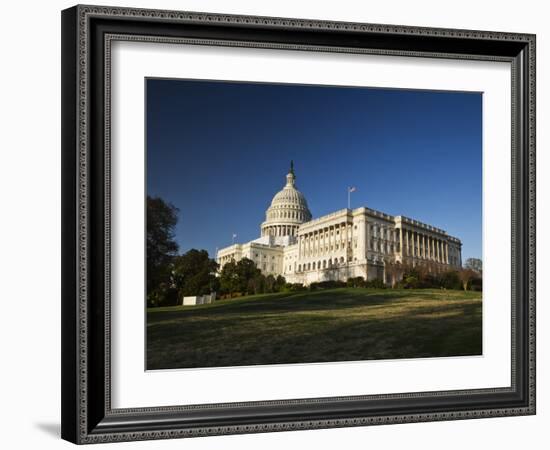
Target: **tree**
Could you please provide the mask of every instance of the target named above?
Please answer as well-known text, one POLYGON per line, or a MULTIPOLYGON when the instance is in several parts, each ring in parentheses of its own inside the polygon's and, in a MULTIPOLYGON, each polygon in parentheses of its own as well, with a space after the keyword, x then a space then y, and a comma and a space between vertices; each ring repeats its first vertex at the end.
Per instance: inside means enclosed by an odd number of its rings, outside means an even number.
POLYGON ((262 282, 259 278, 262 272, 258 269, 253 261, 247 258, 243 258, 237 262, 231 261, 223 266, 220 276, 220 287, 223 293, 230 293, 230 297, 233 297, 233 294, 238 292, 242 294, 249 293, 255 293, 261 288, 262 282))
POLYGON ((265 292, 265 276, 260 273, 257 273, 252 280, 250 280, 249 284, 252 289, 247 293, 252 294, 260 294, 265 292))
POLYGON ((270 274, 265 277, 265 291, 266 293, 270 293, 274 292, 274 288, 275 286, 276 280, 274 276, 270 274))
POLYGON ((460 271, 457 273, 462 284, 464 291, 468 290, 468 286, 478 275, 474 270, 470 269, 464 269, 460 271))
POLYGON ((244 293, 248 292, 249 281, 252 280, 262 272, 257 268, 255 263, 250 259, 245 257, 238 261, 236 265, 236 270, 238 278, 238 291, 244 293))
POLYGON ((218 282, 216 275, 218 264, 214 260, 209 258, 208 251, 192 249, 180 256, 174 258, 172 277, 174 285, 178 291, 178 297, 193 295, 203 295, 211 293, 216 289, 218 282))
POLYGON ((160 198, 147 196, 146 265, 147 263, 147 295, 149 304, 162 304, 164 294, 167 290, 172 288, 170 280, 173 260, 178 250, 178 246, 174 239, 174 231, 178 219, 177 215, 178 211, 176 207, 160 198))
POLYGON ((480 274, 482 274, 482 260, 477 258, 468 258, 465 263, 464 268, 469 269, 479 273, 480 274))
POLYGON ((286 280, 282 275, 278 275, 275 281, 274 287, 273 288, 274 292, 281 292, 286 284, 286 280))
POLYGON ((220 274, 220 288, 223 293, 229 293, 231 299, 234 293, 238 291, 238 282, 237 263, 233 260, 224 265, 220 274))
POLYGON ((389 279, 392 288, 395 288, 399 279, 403 278, 403 275, 405 268, 400 262, 394 262, 389 259, 385 261, 385 265, 386 281, 389 279))
POLYGON ((439 282, 441 286, 447 289, 460 289, 462 286, 461 281, 459 275, 456 271, 450 270, 442 273, 439 278, 439 282))

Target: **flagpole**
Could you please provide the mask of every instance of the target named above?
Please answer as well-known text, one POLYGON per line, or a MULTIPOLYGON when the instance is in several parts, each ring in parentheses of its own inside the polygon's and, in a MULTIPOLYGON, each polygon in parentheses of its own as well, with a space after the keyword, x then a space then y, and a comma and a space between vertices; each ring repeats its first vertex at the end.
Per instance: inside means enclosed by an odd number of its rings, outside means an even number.
POLYGON ((354 192, 355 192, 356 188, 355 186, 349 187, 349 185, 347 189, 348 193, 348 209, 351 209, 351 193, 354 192))

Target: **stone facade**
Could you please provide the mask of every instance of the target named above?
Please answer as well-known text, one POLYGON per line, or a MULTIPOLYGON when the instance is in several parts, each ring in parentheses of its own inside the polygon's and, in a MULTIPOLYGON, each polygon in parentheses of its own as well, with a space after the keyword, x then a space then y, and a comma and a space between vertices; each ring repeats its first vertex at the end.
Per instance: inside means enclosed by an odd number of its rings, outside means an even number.
POLYGON ((350 277, 362 277, 367 280, 380 279, 390 284, 400 271, 388 269, 425 264, 430 270, 439 271, 461 267, 461 240, 449 235, 443 230, 403 216, 393 216, 365 207, 340 210, 313 220, 304 196, 295 188, 295 174, 291 165, 286 185, 274 198, 266 213, 266 219, 261 226, 261 238, 244 244, 237 244, 218 250, 217 261, 220 267, 232 260, 237 261, 244 257, 251 259, 264 274, 281 275, 290 283, 300 283, 307 285, 313 282, 332 280, 346 281, 350 277))

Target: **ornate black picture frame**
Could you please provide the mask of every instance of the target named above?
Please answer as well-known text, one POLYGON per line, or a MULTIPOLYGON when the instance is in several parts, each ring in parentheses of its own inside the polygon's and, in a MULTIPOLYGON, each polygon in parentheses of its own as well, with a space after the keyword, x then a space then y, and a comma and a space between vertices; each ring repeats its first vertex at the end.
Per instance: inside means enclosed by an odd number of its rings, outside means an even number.
POLYGON ((76 6, 62 11, 62 437, 76 444, 352 426, 535 414, 535 35, 321 21, 90 6, 76 6), (128 409, 111 408, 110 297, 110 81, 110 44, 117 40, 135 40, 149 42, 284 49, 310 51, 355 53, 510 62, 512 67, 512 238, 512 299, 511 386, 484 389, 251 402, 128 409))

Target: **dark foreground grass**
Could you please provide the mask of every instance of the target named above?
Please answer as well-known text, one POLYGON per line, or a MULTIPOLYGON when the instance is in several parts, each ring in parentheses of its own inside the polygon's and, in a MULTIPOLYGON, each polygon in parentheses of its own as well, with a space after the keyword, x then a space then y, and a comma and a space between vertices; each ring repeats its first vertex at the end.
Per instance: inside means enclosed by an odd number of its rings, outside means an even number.
POLYGON ((443 290, 403 290, 351 289, 344 288, 318 291, 259 295, 221 301, 208 305, 148 309, 147 314, 147 369, 186 368, 363 360, 478 355, 482 353, 482 305, 480 293, 443 290))

